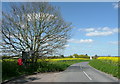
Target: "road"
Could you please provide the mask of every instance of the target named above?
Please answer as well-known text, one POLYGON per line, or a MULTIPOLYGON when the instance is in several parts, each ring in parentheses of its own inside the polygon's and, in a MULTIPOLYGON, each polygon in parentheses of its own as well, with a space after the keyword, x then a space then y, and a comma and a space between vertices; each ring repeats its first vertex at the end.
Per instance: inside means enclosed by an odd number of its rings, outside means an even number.
POLYGON ((18 80, 12 81, 15 82, 23 82, 27 84, 27 83, 32 82, 118 82, 118 79, 114 77, 112 77, 112 76, 105 73, 97 70, 88 65, 88 62, 80 62, 82 63, 77 63, 72 65, 66 69, 66 70, 62 72, 50 73, 43 73, 43 74, 41 73, 34 75, 29 76, 23 79, 23 78, 18 80))
POLYGON ((60 74, 59 75, 56 79, 55 81, 60 82, 115 82, 119 81, 115 78, 111 76, 97 70, 93 68, 88 65, 88 62, 84 62, 80 63, 74 64, 72 66, 68 67, 69 68, 62 73, 60 74))

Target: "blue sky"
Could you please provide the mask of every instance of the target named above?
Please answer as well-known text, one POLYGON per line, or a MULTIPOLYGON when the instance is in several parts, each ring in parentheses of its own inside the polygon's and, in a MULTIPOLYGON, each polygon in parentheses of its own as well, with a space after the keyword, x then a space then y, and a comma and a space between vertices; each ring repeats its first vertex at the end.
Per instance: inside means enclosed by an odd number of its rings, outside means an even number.
POLYGON ((65 20, 69 22, 72 22, 72 24, 74 27, 74 29, 72 29, 72 36, 70 40, 68 40, 68 44, 64 47, 66 47, 63 54, 66 55, 71 55, 75 53, 80 54, 86 54, 95 56, 94 55, 96 54, 102 56, 109 56, 107 55, 117 56, 118 54, 118 47, 117 43, 118 39, 118 17, 117 13, 118 13, 117 7, 117 3, 107 2, 73 2, 75 3, 67 2, 60 3, 55 2, 57 3, 52 3, 52 4, 60 7, 61 9, 61 13, 65 20))
MULTIPOLYGON (((76 53, 77 54, 86 54, 95 56, 94 55, 96 54, 102 56, 107 56, 109 55, 114 56, 118 56, 118 43, 117 45, 118 37, 118 12, 117 7, 118 9, 117 3, 109 2, 51 2, 52 5, 59 6, 60 8, 61 13, 64 19, 68 22, 72 22, 72 26, 75 28, 73 28, 71 33, 72 33, 71 39, 69 39, 67 44, 64 46, 66 47, 65 50, 61 53, 64 54, 66 56, 71 55, 76 53)), ((3 7, 7 8, 8 11, 8 4, 4 4, 3 7)))

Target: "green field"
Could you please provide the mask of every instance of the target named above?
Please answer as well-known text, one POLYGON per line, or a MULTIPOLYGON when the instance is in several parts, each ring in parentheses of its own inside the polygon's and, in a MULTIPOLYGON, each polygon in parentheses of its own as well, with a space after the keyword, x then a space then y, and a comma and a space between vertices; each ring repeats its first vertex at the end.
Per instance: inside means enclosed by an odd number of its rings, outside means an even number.
POLYGON ((120 70, 120 64, 118 63, 113 63, 112 61, 100 60, 95 59, 95 60, 90 61, 89 64, 91 66, 106 73, 113 75, 115 77, 120 78, 120 72, 119 74, 120 70))

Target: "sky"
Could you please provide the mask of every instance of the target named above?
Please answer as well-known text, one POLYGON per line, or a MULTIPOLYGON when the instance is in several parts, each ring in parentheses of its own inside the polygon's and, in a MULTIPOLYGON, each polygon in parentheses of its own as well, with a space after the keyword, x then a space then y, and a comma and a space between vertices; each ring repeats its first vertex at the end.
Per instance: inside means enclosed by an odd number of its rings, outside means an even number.
POLYGON ((63 54, 67 56, 70 55, 77 53, 75 54, 87 54, 93 56, 97 54, 97 55, 102 56, 107 56, 109 55, 114 56, 118 56, 118 5, 117 3, 109 2, 65 2, 61 3, 59 2, 55 2, 57 3, 52 3, 53 5, 58 6, 61 8, 61 13, 65 20, 69 22, 72 22, 72 26, 74 27, 72 30, 72 34, 71 39, 69 39, 67 44, 64 46, 66 47, 63 54))
MULTIPOLYGON (((97 55, 100 56, 107 56, 109 55, 114 56, 118 56, 118 7, 117 3, 113 2, 51 2, 52 5, 60 7, 60 11, 62 16, 66 22, 72 22, 73 29, 72 29, 71 33, 71 37, 68 41, 68 42, 65 46, 65 48, 63 52, 62 50, 62 54, 66 56, 76 54, 87 54, 91 56, 97 55)), ((9 9, 8 4, 3 4, 3 7, 8 10, 9 9)))

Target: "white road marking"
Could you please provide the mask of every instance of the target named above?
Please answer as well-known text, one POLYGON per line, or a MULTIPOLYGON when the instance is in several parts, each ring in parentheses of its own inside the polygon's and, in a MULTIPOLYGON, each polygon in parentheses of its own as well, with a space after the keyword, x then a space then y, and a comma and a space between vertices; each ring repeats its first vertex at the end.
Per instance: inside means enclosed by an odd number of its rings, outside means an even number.
POLYGON ((82 69, 82 67, 83 66, 79 65, 81 70, 83 71, 83 73, 90 79, 88 80, 92 80, 93 79, 89 77, 91 76, 87 76, 89 75, 84 71, 82 69))
POLYGON ((93 80, 89 77, 91 76, 87 76, 89 75, 84 71, 82 72, 90 79, 88 80, 93 80))

